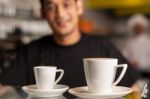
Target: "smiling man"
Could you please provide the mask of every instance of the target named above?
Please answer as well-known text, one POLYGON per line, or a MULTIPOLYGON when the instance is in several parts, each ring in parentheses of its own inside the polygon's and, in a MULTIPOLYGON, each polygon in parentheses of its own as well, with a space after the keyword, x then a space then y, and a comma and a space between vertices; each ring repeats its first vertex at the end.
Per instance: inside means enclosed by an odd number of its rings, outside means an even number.
POLYGON ((81 33, 80 35, 80 33, 78 25, 79 17, 83 12, 83 7, 82 0, 43 0, 43 1, 41 0, 42 8, 42 14, 45 19, 46 19, 53 30, 54 32, 54 39, 58 44, 63 45, 71 45, 79 41, 81 33))
MULTIPOLYGON (((19 51, 18 52, 16 58, 13 63, 10 69, 4 71, 2 75, 0 75, 0 81, 2 84, 17 85, 23 85, 36 83, 35 82, 33 70, 33 67, 39 65, 53 66, 57 66, 59 68, 64 69, 65 73, 60 83, 69 85, 70 87, 74 87, 86 85, 86 84, 82 59, 86 57, 101 57, 118 58, 119 60, 119 64, 124 63, 128 63, 124 57, 121 54, 114 46, 112 43, 105 39, 101 37, 93 36, 86 35, 80 32, 78 25, 80 15, 82 15, 83 11, 83 0, 40 0, 42 17, 46 20, 47 20, 49 24, 53 31, 53 35, 47 36, 44 37, 36 41, 34 41, 30 44, 26 46, 25 46, 19 51)), ((129 65, 127 71, 127 72, 122 80, 119 84, 119 85, 126 86, 132 86, 138 78, 138 73, 134 70, 130 64, 127 65, 129 65)), ((118 76, 120 71, 120 69, 117 74, 118 76)))

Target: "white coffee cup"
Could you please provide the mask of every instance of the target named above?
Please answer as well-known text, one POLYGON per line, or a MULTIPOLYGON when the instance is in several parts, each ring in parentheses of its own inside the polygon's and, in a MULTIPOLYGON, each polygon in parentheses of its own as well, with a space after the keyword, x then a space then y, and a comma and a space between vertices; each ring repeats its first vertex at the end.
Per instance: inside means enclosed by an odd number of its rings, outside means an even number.
POLYGON ((116 85, 120 82, 124 75, 127 69, 127 64, 123 64, 117 65, 118 63, 118 59, 110 58, 85 58, 83 59, 84 65, 84 67, 86 80, 88 87, 90 93, 95 94, 106 94, 111 92, 112 91, 112 87, 116 85), (116 71, 118 67, 123 67, 122 72, 121 72, 119 77, 118 78, 114 83, 114 80, 116 75, 116 71))
POLYGON ((38 66, 34 67, 34 73, 37 87, 39 88, 37 89, 44 90, 49 90, 53 89, 54 85, 58 83, 61 79, 63 77, 64 71, 63 69, 57 69, 57 67, 51 66, 38 66), (58 72, 60 72, 60 74, 58 78, 57 79, 56 81, 55 79, 57 71, 58 72))

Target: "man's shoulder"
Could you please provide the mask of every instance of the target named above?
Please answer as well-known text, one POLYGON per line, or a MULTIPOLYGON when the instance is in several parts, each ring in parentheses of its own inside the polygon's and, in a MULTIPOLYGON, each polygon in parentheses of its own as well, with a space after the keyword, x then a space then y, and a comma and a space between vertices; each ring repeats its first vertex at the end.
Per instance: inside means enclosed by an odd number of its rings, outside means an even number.
POLYGON ((28 44, 28 46, 39 45, 44 44, 48 44, 46 43, 52 42, 53 38, 52 39, 52 35, 46 35, 48 36, 44 36, 36 40, 35 40, 28 44))
POLYGON ((23 46, 22 49, 33 49, 44 46, 48 44, 50 47, 51 44, 49 43, 52 43, 53 38, 52 40, 52 35, 46 35, 48 36, 44 36, 36 40, 34 40, 30 43, 26 45, 23 46))

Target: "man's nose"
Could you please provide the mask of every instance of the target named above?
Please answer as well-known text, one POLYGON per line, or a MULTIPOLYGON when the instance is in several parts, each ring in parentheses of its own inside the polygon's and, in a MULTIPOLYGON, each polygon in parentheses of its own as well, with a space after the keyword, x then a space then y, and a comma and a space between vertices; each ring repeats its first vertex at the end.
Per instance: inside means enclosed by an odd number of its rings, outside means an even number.
POLYGON ((64 17, 65 13, 65 11, 63 7, 58 7, 57 10, 57 16, 60 17, 64 17))

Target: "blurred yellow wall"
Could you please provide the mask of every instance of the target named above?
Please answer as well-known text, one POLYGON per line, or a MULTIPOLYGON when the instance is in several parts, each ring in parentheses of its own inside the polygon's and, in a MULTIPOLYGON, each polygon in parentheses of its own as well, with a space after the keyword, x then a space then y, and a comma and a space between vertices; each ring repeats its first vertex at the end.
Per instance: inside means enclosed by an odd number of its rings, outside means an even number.
POLYGON ((86 5, 88 8, 100 8, 98 9, 102 8, 100 9, 109 8, 121 8, 136 7, 144 7, 148 6, 146 7, 150 6, 150 0, 87 0, 86 5))

